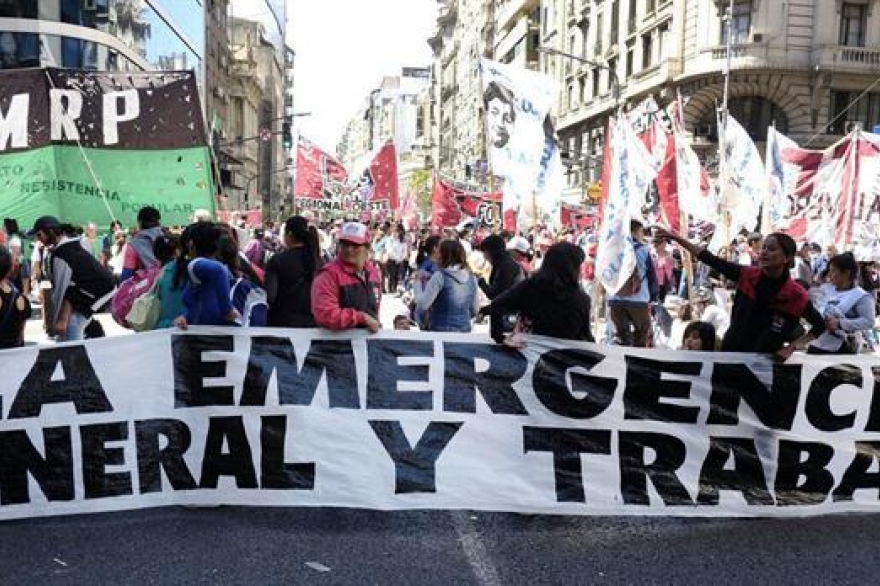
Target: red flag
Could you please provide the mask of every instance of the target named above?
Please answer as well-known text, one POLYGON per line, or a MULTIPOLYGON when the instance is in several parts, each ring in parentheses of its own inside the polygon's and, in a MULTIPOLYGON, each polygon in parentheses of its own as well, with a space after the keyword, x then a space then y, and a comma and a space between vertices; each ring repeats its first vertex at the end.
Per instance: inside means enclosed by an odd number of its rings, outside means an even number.
POLYGON ((501 192, 470 192, 458 189, 440 179, 435 175, 432 193, 432 214, 431 225, 433 231, 438 232, 446 227, 456 226, 465 219, 478 219, 482 224, 493 226, 499 217, 502 198, 501 192))
POLYGON ((297 160, 295 184, 295 194, 296 198, 317 199, 323 199, 338 192, 338 186, 344 185, 348 175, 344 166, 336 159, 322 150, 306 139, 300 137, 297 150, 297 160))
POLYGON ((358 184, 355 191, 364 204, 370 204, 370 211, 380 211, 376 208, 381 208, 386 214, 399 209, 399 185, 396 149, 393 142, 388 142, 379 150, 367 168, 363 170, 358 180, 358 184))
POLYGON ((583 230, 592 227, 594 222, 595 216, 583 207, 566 204, 562 204, 560 212, 561 222, 563 226, 576 228, 578 230, 583 230))

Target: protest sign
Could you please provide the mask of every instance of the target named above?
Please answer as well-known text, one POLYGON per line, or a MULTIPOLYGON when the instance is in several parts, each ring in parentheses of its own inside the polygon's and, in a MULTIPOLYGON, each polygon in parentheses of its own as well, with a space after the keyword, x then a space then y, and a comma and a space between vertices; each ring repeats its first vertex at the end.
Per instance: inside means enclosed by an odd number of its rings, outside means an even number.
POLYGON ((158 208, 165 224, 187 224, 197 209, 214 210, 214 195, 210 159, 194 73, 190 72, 142 72, 104 73, 49 68, 0 71, 0 208, 5 216, 17 219, 22 226, 28 226, 39 216, 52 215, 79 226, 92 221, 109 223, 111 217, 132 226, 141 207, 148 205, 158 208))
POLYGON ((431 227, 435 232, 439 232, 448 227, 454 227, 463 222, 473 220, 477 226, 499 227, 501 215, 501 204, 502 196, 500 192, 474 192, 460 189, 436 176, 435 175, 432 190, 432 206, 431 227))
POLYGON ((119 510, 179 504, 359 507, 377 509, 460 509, 563 514, 715 516, 797 516, 880 509, 880 361, 861 357, 798 357, 783 365, 755 355, 641 350, 533 337, 521 352, 467 334, 335 333, 315 330, 195 328, 187 332, 164 331, 89 342, 0 352, 0 519, 119 510))

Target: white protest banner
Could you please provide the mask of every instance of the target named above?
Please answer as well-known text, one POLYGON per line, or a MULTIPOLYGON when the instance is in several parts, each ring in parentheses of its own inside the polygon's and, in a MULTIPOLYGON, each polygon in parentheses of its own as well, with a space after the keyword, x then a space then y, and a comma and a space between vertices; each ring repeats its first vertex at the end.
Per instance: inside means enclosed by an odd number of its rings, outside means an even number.
POLYGON ((790 140, 781 140, 778 132, 770 134, 779 141, 773 160, 775 172, 771 177, 781 177, 783 200, 775 199, 769 224, 772 229, 784 230, 797 240, 805 240, 825 245, 834 244, 842 248, 850 248, 855 245, 856 250, 873 246, 880 238, 880 136, 856 130, 833 146, 821 151, 800 148, 790 140))
POLYGON ((616 293, 627 281, 636 265, 635 253, 630 238, 630 223, 633 216, 639 214, 644 200, 644 196, 657 173, 657 164, 644 145, 636 136, 626 116, 620 116, 611 128, 611 166, 607 191, 599 233, 596 262, 596 273, 599 280, 609 293, 616 293))
POLYGON ((755 355, 641 350, 533 337, 521 352, 470 335, 429 333, 336 334, 315 330, 196 328, 187 332, 165 331, 89 342, 0 352, 2 415, 0 422, 0 519, 120 510, 183 504, 358 507, 376 509, 459 509, 584 515, 799 516, 852 511, 880 511, 880 361, 857 356, 797 357, 783 365, 755 355))
POLYGON ((524 68, 481 59, 480 68, 485 112, 486 142, 492 174, 504 179, 503 195, 503 207, 505 214, 512 212, 523 227, 530 227, 536 218, 534 214, 545 215, 558 222, 562 173, 560 154, 549 112, 556 95, 556 84, 550 76, 524 68))

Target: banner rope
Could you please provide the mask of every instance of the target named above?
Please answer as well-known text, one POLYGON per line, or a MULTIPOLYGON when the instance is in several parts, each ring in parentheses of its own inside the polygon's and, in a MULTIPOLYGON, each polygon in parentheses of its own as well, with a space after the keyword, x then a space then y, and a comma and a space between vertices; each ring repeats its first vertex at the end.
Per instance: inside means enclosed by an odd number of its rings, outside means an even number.
MULTIPOLYGON (((85 163, 90 175, 98 188, 103 202, 112 221, 113 222, 118 223, 117 219, 110 206, 107 199, 106 192, 97 176, 80 140, 78 133, 77 132, 76 143, 80 153, 85 163)), ((58 89, 55 84, 48 70, 44 70, 47 78, 52 89, 58 89)))

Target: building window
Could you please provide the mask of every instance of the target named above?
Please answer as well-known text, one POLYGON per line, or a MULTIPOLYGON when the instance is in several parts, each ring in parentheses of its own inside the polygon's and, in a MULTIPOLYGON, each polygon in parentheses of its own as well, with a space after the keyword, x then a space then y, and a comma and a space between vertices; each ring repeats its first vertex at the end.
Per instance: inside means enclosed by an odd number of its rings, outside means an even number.
POLYGON ((635 32, 637 27, 637 12, 638 0, 630 0, 629 6, 628 23, 628 33, 631 34, 635 32))
POLYGON ((594 68, 592 72, 592 98, 598 97, 600 93, 600 71, 598 68, 594 68))
POLYGON ((617 71, 617 59, 612 59, 607 61, 608 71, 608 83, 607 87, 609 91, 611 90, 615 80, 615 76, 617 71))
POLYGON ((548 32, 549 16, 549 8, 545 6, 543 9, 542 22, 541 21, 542 27, 542 31, 545 36, 548 32))
POLYGON ((862 129, 870 132, 874 126, 880 124, 880 93, 867 93, 847 110, 861 92, 832 91, 831 118, 834 122, 831 127, 833 134, 843 135, 852 130, 853 123, 861 123, 862 129))
POLYGON ((657 60, 661 62, 666 58, 664 53, 667 43, 669 32, 669 23, 667 22, 660 26, 657 30, 657 41, 658 45, 657 50, 657 60))
POLYGON ((598 13, 596 19, 596 35, 595 50, 594 55, 599 56, 603 53, 603 25, 604 17, 603 13, 598 13))
MULTIPOLYGON (((752 5, 751 1, 747 2, 741 2, 734 4, 730 26, 732 35, 731 40, 733 45, 748 43, 749 39, 751 27, 752 5)), ((727 44, 727 25, 722 18, 721 43, 727 44)))
POLYGON ((588 42, 589 26, 589 20, 584 20, 580 25, 581 34, 582 38, 582 52, 581 54, 582 58, 587 59, 589 58, 589 46, 588 42))
POLYGON ((841 9, 841 17, 839 37, 839 43, 846 46, 865 47, 865 36, 867 21, 867 6, 864 4, 848 3, 843 3, 841 9))
POLYGON ((625 57, 626 61, 625 66, 626 69, 625 76, 627 79, 633 75, 634 67, 634 42, 628 42, 627 45, 626 55, 625 57))
POLYGON ((610 42, 611 46, 617 44, 618 40, 619 27, 620 5, 619 0, 613 0, 610 8, 611 12, 611 21, 610 42))
POLYGON ((653 42, 651 33, 641 35, 642 47, 642 64, 641 66, 642 70, 650 68, 653 64, 653 42))

